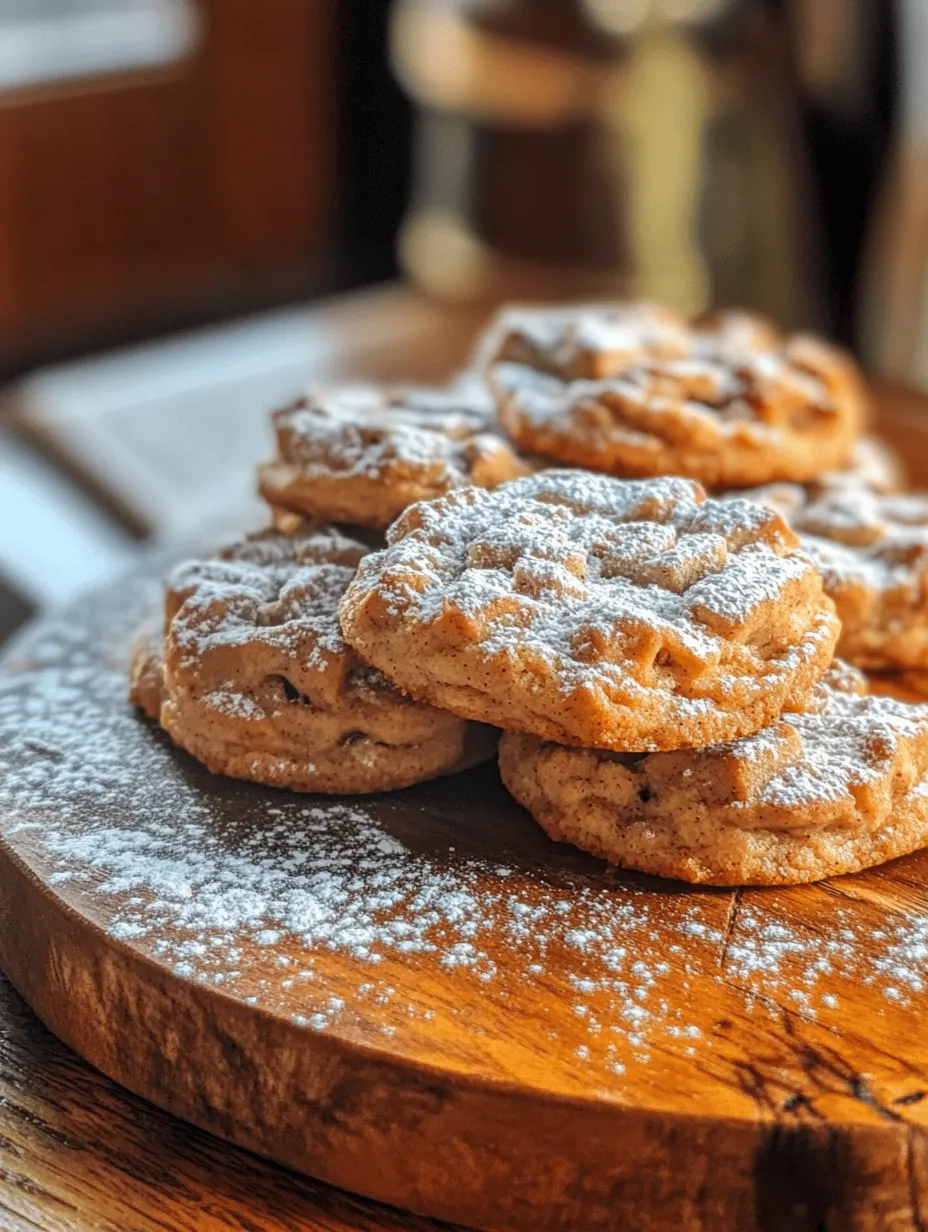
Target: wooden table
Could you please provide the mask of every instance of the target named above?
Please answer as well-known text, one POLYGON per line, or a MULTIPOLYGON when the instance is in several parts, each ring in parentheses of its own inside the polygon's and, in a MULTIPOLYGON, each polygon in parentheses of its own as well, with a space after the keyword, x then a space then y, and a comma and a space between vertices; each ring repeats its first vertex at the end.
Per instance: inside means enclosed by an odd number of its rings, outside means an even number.
MULTIPOLYGON (((308 1229, 335 1232, 439 1228, 439 1224, 355 1198, 258 1160, 158 1111, 114 1085, 78 1059, 45 1030, 0 975, 0 1227, 15 1232, 38 1229, 42 1232, 155 1232, 229 1228, 250 1232, 308 1229)), ((889 433, 903 450, 920 436, 911 425, 911 399, 886 391, 881 398, 889 433)), ((909 454, 915 479, 926 481, 925 462, 909 454)))

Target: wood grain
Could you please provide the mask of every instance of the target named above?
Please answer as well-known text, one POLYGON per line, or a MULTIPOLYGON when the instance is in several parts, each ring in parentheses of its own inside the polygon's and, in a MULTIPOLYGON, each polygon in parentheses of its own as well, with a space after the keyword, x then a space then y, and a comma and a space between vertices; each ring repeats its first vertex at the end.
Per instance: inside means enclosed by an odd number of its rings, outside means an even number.
POLYGON ((0 1226, 7 1232, 158 1232, 192 1232, 206 1227, 244 1232, 419 1232, 446 1227, 358 1199, 265 1162, 165 1114, 118 1087, 85 1064, 42 1026, 4 977, 0 975, 0 1226))
MULTIPOLYGON (((111 928, 133 890, 104 893, 91 878, 48 884, 63 867, 44 845, 49 834, 91 835, 102 823, 99 800, 63 817, 37 801, 27 820, 8 809, 0 821, 0 960, 21 992, 60 1037, 121 1083, 216 1134, 359 1192, 479 1227, 522 1229, 731 1229, 919 1232, 928 1226, 928 1059, 919 996, 888 997, 894 975, 877 969, 885 936, 928 919, 928 855, 922 853, 855 877, 790 890, 704 891, 616 873, 548 841, 506 797, 490 768, 369 805, 372 822, 420 863, 466 882, 482 902, 500 889, 541 916, 517 943, 500 922, 479 925, 494 975, 484 983, 470 967, 443 964, 454 928, 433 953, 388 950, 375 971, 338 947, 312 949, 290 935, 270 945, 247 935, 236 979, 220 987, 183 977, 157 948, 175 945, 184 930, 166 920, 162 933, 117 940, 111 928), (621 1015, 631 1001, 614 983, 662 955, 668 960, 653 1002, 666 1006, 638 1036, 621 1015), (549 914, 559 902, 579 929, 607 913, 627 920, 624 957, 590 941, 572 950, 549 914), (810 964, 842 922, 853 924, 854 942, 817 984, 808 983, 810 964), (769 967, 751 968, 743 957, 782 928, 792 943, 769 967), (314 971, 315 991, 287 989, 276 965, 280 957, 314 971), (318 1031, 295 1022, 333 994, 344 1007, 318 1031), (546 949, 537 979, 526 977, 542 933, 546 949), (385 1001, 362 994, 364 986, 395 990, 385 1001)), ((219 1227, 357 1229, 428 1226, 284 1174, 157 1113, 94 1075, 38 1028, 23 1034, 24 1009, 1 987, 0 1038, 0 1194, 14 1227, 193 1228, 204 1215, 219 1227)), ((163 772, 157 789, 173 803, 160 820, 177 828, 180 797, 207 808, 217 841, 266 823, 268 806, 296 832, 305 801, 213 779, 122 710, 113 726, 128 766, 150 745, 163 772)), ((149 586, 140 578, 80 606, 71 616, 73 656, 87 655, 95 677, 116 671, 149 586)), ((30 691, 54 628, 46 624, 13 652, 7 688, 30 691)), ((119 823, 138 829, 159 819, 118 813, 119 823)))

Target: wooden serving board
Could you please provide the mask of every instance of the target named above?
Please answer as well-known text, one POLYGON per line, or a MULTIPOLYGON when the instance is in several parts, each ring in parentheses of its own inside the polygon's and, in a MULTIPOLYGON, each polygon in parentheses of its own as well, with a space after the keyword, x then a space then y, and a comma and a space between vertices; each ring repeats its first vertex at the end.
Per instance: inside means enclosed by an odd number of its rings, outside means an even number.
POLYGON ((161 560, 149 569, 33 629, 9 654, 0 681, 0 964, 50 1029, 105 1073, 169 1111, 284 1164, 400 1207, 486 1229, 736 1230, 862 1229, 898 1232, 928 1228, 928 1042, 924 1029, 928 966, 928 851, 857 876, 790 890, 704 891, 612 870, 548 839, 506 795, 492 766, 383 798, 298 797, 212 777, 136 714, 124 699, 126 656, 137 621, 158 605, 161 560))

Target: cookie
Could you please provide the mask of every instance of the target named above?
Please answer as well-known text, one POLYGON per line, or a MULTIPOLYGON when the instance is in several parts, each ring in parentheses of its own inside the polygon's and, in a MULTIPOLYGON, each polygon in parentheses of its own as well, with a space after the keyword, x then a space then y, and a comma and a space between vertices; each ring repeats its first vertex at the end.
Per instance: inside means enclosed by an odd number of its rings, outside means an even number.
POLYGON ((752 492, 750 497, 780 512, 799 535, 803 546, 822 574, 825 590, 833 599, 843 626, 837 653, 857 665, 869 669, 928 668, 928 493, 894 494, 884 495, 858 483, 848 482, 804 488, 788 485, 771 485, 752 492))
POLYGON ((882 495, 891 495, 904 490, 906 483, 901 461, 891 447, 874 437, 866 436, 855 442, 849 465, 842 469, 824 472, 805 484, 777 483, 728 490, 716 494, 725 499, 732 498, 758 501, 774 508, 785 517, 806 504, 836 490, 865 490, 882 495))
POLYGON ((173 740, 214 772, 294 790, 339 793, 363 793, 390 790, 462 769, 492 755, 497 733, 408 698, 346 646, 337 621, 338 604, 366 548, 330 528, 305 527, 300 534, 288 536, 272 529, 234 545, 213 558, 188 562, 172 571, 165 592, 164 691, 159 720, 173 740))
POLYGON ((700 485, 685 479, 622 481, 581 471, 549 471, 487 491, 470 487, 408 509, 387 533, 388 548, 364 559, 342 602, 340 617, 347 641, 411 695, 466 717, 568 744, 622 750, 652 750, 712 744, 759 729, 789 707, 798 707, 830 663, 839 626, 816 571, 779 515, 747 502, 707 500, 700 485))
POLYGON ((498 431, 487 392, 471 378, 450 390, 384 390, 363 386, 313 393, 272 415, 277 447, 276 457, 259 468, 259 490, 266 501, 275 508, 322 519, 383 529, 411 504, 468 484, 490 487, 528 472, 528 467, 498 431))
POLYGON ((161 705, 164 697, 164 637, 162 623, 153 621, 140 630, 132 649, 130 660, 130 679, 129 700, 149 718, 157 722, 160 718, 161 705))
POLYGON ((812 481, 812 486, 819 489, 856 485, 865 487, 878 493, 887 494, 903 490, 907 484, 902 462, 894 450, 886 443, 873 436, 863 436, 855 442, 848 466, 838 471, 825 472, 812 481))
POLYGON ((288 536, 300 534, 309 523, 328 526, 332 529, 363 545, 368 550, 381 550, 386 543, 383 531, 357 524, 345 523, 323 523, 318 520, 305 517, 292 511, 271 506, 269 510, 269 528, 279 531, 288 536))
POLYGON ((732 312, 689 323, 675 313, 645 303, 546 309, 509 309, 502 313, 479 350, 504 428, 520 449, 547 455, 562 462, 620 476, 686 475, 712 488, 749 486, 779 480, 806 482, 823 471, 845 467, 865 416, 865 399, 857 370, 847 355, 807 335, 784 336, 761 319, 732 312))
POLYGON ((666 877, 720 885, 783 885, 817 880, 863 869, 928 845, 928 705, 913 705, 883 697, 863 696, 863 678, 851 669, 838 667, 818 687, 807 713, 787 715, 754 735, 706 749, 635 756, 568 748, 520 734, 503 735, 498 762, 505 786, 555 840, 566 841, 615 864, 666 877))

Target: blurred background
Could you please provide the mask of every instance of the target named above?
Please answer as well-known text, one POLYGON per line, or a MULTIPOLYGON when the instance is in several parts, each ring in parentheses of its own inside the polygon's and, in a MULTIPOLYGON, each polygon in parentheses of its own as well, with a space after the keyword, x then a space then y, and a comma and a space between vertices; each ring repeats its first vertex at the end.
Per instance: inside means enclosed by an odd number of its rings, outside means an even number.
POLYGON ((928 388, 928 2, 912 0, 273 0, 0 0, 0 641, 26 618, 123 569, 149 540, 179 535, 224 504, 248 501, 253 463, 268 449, 266 411, 308 381, 359 375, 440 379, 466 360, 471 336, 495 303, 504 300, 647 295, 692 312, 720 303, 756 308, 792 327, 812 327, 850 345, 873 371, 928 388))

